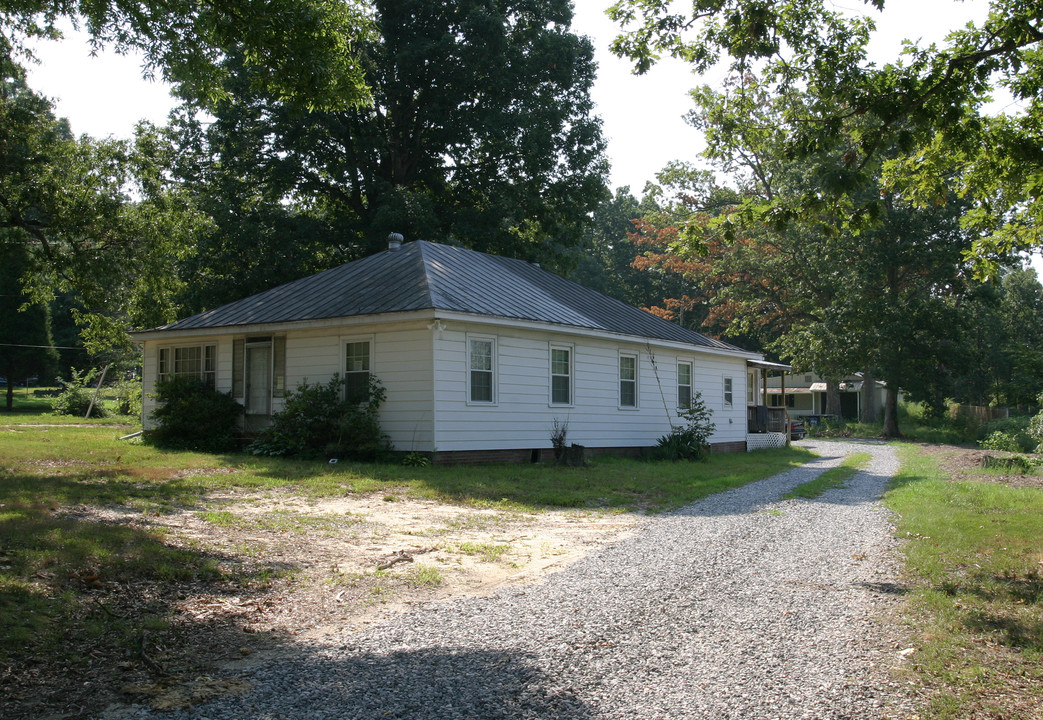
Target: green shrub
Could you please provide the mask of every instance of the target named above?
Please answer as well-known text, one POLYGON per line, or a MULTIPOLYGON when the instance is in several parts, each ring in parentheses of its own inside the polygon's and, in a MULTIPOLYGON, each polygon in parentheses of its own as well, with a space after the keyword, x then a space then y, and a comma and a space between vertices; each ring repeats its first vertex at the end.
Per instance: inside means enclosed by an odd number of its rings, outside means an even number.
POLYGON ((658 439, 658 448, 667 458, 677 460, 701 460, 709 454, 708 440, 717 426, 711 421, 713 411, 706 406, 701 397, 701 393, 696 392, 689 407, 683 409, 678 413, 685 420, 685 425, 672 427, 671 433, 658 439))
POLYGON ((157 409, 152 413, 158 427, 146 433, 147 440, 158 447, 172 449, 208 452, 224 452, 237 449, 239 420, 244 408, 227 394, 221 393, 200 380, 183 376, 176 376, 168 380, 158 383, 156 387, 157 409))
POLYGON ((1022 452, 1021 444, 1017 436, 1011 433, 1000 431, 994 431, 987 437, 978 443, 984 449, 1013 452, 1018 453, 1022 452))
POLYGON ((94 395, 94 389, 89 387, 98 375, 98 371, 93 369, 84 373, 72 368, 70 380, 66 381, 59 378, 58 382, 62 387, 60 394, 51 401, 52 412, 56 415, 68 415, 80 417, 85 417, 90 406, 90 417, 105 417, 107 413, 99 400, 91 408, 91 402, 94 395))
POLYGON ((1027 416, 1013 416, 1005 418, 998 418, 987 421, 982 427, 978 435, 980 441, 997 432, 1001 432, 1014 436, 1017 440, 1019 448, 1013 452, 1031 452, 1035 450, 1037 443, 1029 433, 1029 429, 1031 418, 1027 416))
POLYGON ((123 415, 140 416, 142 412, 142 387, 140 379, 128 379, 118 382, 114 387, 116 396, 115 403, 115 413, 123 415))
POLYGON ((310 384, 303 382, 286 398, 284 409, 273 416, 271 425, 264 429, 248 449, 256 455, 318 457, 323 455, 333 458, 347 457, 368 460, 381 456, 391 449, 390 442, 379 426, 378 411, 386 396, 384 388, 374 376, 370 376, 366 395, 360 401, 343 399, 345 381, 336 374, 327 384, 310 384))

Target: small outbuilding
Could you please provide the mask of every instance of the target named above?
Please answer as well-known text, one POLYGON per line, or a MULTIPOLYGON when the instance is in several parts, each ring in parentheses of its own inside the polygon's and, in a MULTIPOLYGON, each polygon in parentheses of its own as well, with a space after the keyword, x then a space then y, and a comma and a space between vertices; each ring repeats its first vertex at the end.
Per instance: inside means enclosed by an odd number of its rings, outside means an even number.
POLYGON ((429 453, 438 461, 536 460, 550 453, 553 424, 567 422, 567 441, 587 447, 588 452, 632 453, 651 446, 680 421, 678 413, 698 392, 712 411, 716 430, 710 441, 717 452, 746 450, 748 361, 763 361, 760 355, 682 327, 563 278, 532 263, 426 241, 392 242, 388 250, 134 336, 143 344, 144 427, 151 428, 155 382, 178 374, 199 377, 244 405, 246 430, 260 429, 282 408, 286 394, 301 382, 325 382, 338 373, 354 385, 376 375, 387 392, 379 420, 397 450, 429 453))

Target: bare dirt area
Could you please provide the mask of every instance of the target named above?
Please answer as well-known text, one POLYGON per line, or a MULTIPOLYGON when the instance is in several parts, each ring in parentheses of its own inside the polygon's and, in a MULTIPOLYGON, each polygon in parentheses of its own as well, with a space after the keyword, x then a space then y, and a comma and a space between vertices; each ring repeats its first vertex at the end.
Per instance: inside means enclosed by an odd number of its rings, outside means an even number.
MULTIPOLYGON (((999 483, 1014 487, 1022 487, 1043 488, 1043 475, 1036 474, 1007 472, 996 468, 986 469, 987 458, 1000 459, 1012 456, 1012 453, 949 445, 942 445, 919 443, 920 453, 939 456, 940 466, 953 481, 968 480, 999 483)), ((1029 457, 1039 458, 1039 455, 1029 457)))
POLYGON ((128 637, 118 650, 93 647, 89 637, 70 638, 67 657, 42 658, 29 666, 10 670, 2 683, 13 690, 0 715, 13 719, 97 717, 105 708, 116 718, 119 706, 134 702, 161 708, 181 707, 246 688, 234 670, 267 657, 289 642, 324 642, 413 604, 454 597, 487 593, 504 584, 531 582, 560 569, 597 546, 620 538, 640 520, 639 515, 578 510, 533 512, 452 505, 387 494, 309 500, 290 493, 274 492, 261 494, 233 493, 212 496, 206 506, 156 516, 125 508, 71 507, 54 510, 64 515, 156 532, 168 543, 214 558, 218 574, 216 580, 154 584, 110 583, 87 576, 81 580, 91 593, 90 614, 125 621, 128 637))

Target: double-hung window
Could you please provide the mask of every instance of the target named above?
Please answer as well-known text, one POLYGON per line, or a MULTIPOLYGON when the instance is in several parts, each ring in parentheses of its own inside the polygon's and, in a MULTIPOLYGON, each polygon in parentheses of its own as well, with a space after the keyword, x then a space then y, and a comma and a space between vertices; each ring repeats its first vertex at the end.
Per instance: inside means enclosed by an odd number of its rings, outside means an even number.
POLYGON ((630 354, 620 354, 619 359, 619 406, 626 408, 637 408, 637 356, 630 354))
POLYGON ((692 401, 692 363, 688 362, 679 362, 677 366, 677 408, 687 408, 691 407, 692 401))
POLYGON ((730 377, 723 377, 723 403, 725 408, 731 408, 733 405, 733 379, 730 377))
POLYGON ((550 401, 552 405, 571 405, 573 401, 572 396, 572 348, 568 346, 558 346, 552 345, 550 349, 550 369, 551 391, 550 401))
POLYGON ((358 341, 349 341, 345 343, 345 399, 354 402, 365 402, 368 398, 371 367, 371 344, 367 339, 358 341))
POLYGON ((217 346, 213 344, 160 348, 158 360, 158 380, 162 382, 177 377, 193 377, 212 387, 216 385, 216 366, 217 346))
POLYGON ((468 339, 468 365, 469 369, 468 390, 468 398, 470 403, 494 403, 494 368, 495 342, 493 338, 473 337, 468 339))

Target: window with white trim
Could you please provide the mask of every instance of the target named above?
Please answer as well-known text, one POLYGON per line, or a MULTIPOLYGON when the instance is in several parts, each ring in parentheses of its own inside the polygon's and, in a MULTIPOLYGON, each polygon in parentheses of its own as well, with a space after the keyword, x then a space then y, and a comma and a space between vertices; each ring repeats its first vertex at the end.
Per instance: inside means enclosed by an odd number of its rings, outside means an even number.
POLYGON ((756 392, 755 373, 747 373, 747 404, 754 404, 756 400, 756 392))
POLYGON ((345 399, 349 401, 362 402, 368 398, 371 367, 371 343, 367 340, 345 342, 345 399))
POLYGON ((619 354, 619 407, 632 408, 637 408, 637 356, 629 354, 619 354))
POLYGON ((468 400, 472 403, 494 403, 494 393, 495 381, 494 372, 495 340, 492 338, 468 337, 468 361, 469 365, 468 394, 468 400))
POLYGON ((158 360, 158 379, 161 383, 174 377, 193 377, 200 380, 212 388, 216 386, 216 366, 217 348, 216 344, 169 347, 160 348, 158 360))
POLYGON ((724 408, 730 408, 733 406, 733 379, 730 377, 723 377, 723 386, 724 408))
POLYGON ((677 366, 677 408, 687 408, 691 407, 692 401, 692 363, 688 362, 679 362, 677 366))
POLYGON ((568 346, 552 345, 550 349, 550 364, 551 396, 550 401, 552 405, 571 405, 573 401, 572 396, 572 348, 568 346))

